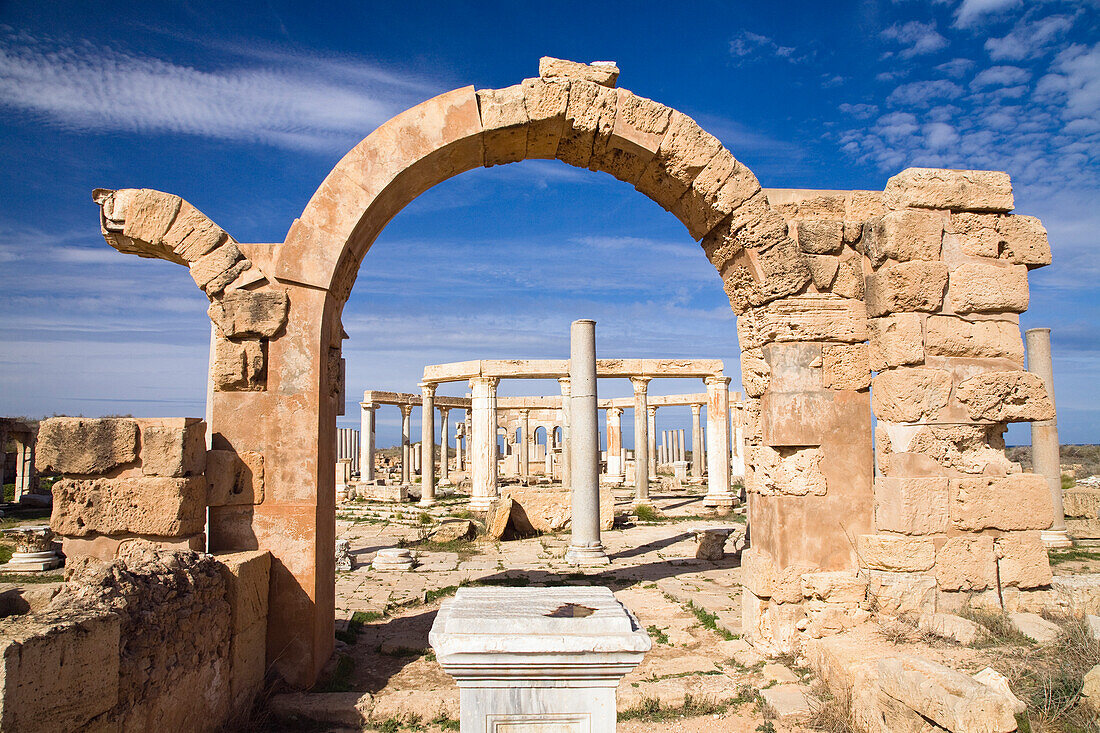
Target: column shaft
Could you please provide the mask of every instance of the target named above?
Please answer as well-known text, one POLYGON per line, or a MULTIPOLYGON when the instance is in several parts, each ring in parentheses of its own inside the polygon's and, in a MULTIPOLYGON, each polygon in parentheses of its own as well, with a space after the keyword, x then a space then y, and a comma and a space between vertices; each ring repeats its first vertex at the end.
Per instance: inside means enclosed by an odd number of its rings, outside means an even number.
POLYGON ((449 480, 449 408, 444 408, 440 410, 441 416, 441 428, 440 435, 441 451, 440 464, 441 482, 449 480))
POLYGON ((691 472, 692 478, 701 479, 703 474, 703 460, 704 456, 703 437, 700 422, 700 413, 702 405, 696 404, 691 405, 692 419, 692 451, 691 472))
POLYGON ((655 476, 657 467, 658 458, 656 446, 655 418, 657 407, 647 407, 647 442, 648 458, 649 476, 655 476))
MULTIPOLYGON (((569 377, 559 378, 559 383, 562 397, 561 416, 561 439, 560 470, 563 489, 571 486, 571 472, 572 468, 571 455, 571 386, 569 377)), ((547 435, 547 443, 548 451, 552 442, 552 432, 547 435)))
POLYGON ((520 410, 521 420, 521 430, 522 434, 519 448, 520 474, 525 478, 530 477, 530 431, 529 410, 524 409, 520 410))
POLYGON ((634 391, 634 455, 635 477, 635 500, 637 504, 647 501, 649 496, 650 461, 650 446, 651 442, 650 425, 651 416, 647 393, 649 378, 635 378, 631 380, 634 391))
POLYGON ((578 564, 604 564, 608 562, 600 537, 598 422, 597 417, 597 389, 595 347, 595 321, 579 320, 572 323, 570 338, 570 432, 567 437, 570 447, 572 498, 572 537, 566 560, 578 564))
MULTIPOLYGON (((1053 420, 1031 422, 1033 470, 1046 478, 1050 491, 1054 512, 1054 520, 1050 528, 1042 532, 1044 543, 1049 547, 1066 546, 1070 544, 1065 521, 1061 483, 1060 446, 1057 427, 1057 416, 1053 420)), ((1036 328, 1025 331, 1028 370, 1042 379, 1051 403, 1055 405, 1052 359, 1049 328, 1036 328)))
POLYGON ((412 452, 410 442, 410 422, 411 406, 403 405, 400 407, 402 415, 402 454, 401 483, 406 484, 411 483, 412 471, 412 452))
POLYGON ((621 457, 622 451, 622 442, 621 419, 623 408, 612 407, 607 410, 607 473, 610 478, 622 478, 624 474, 624 468, 621 457))
POLYGON ((435 486, 434 455, 435 429, 434 421, 435 415, 434 399, 436 388, 435 384, 421 383, 422 397, 421 434, 421 506, 429 506, 435 503, 435 486))
POLYGON ((472 494, 469 509, 476 511, 486 511, 497 495, 497 437, 496 388, 498 380, 494 378, 477 377, 470 380, 472 399, 471 431, 468 458, 472 475, 472 494))
POLYGON ((707 387, 708 398, 707 409, 707 430, 710 449, 707 453, 708 488, 703 505, 725 509, 733 507, 734 498, 730 491, 729 406, 728 386, 731 379, 721 376, 716 376, 704 380, 707 387))

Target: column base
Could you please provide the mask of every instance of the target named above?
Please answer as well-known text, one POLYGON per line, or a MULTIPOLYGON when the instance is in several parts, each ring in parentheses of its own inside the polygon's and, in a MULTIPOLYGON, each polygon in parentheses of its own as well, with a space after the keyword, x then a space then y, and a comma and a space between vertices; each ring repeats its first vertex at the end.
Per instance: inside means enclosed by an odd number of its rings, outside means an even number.
POLYGON ((1066 530, 1041 530, 1041 540, 1046 548, 1067 548, 1073 546, 1073 542, 1069 537, 1066 530))
POLYGON ((703 503, 704 507, 731 509, 739 502, 739 498, 730 492, 723 492, 721 493, 708 493, 703 498, 703 503))
POLYGON ((587 546, 583 547, 570 545, 565 556, 566 562, 572 565, 585 566, 604 566, 610 564, 610 559, 606 554, 603 546, 599 545, 592 547, 587 546))
POLYGON ((484 512, 489 510, 493 504, 494 498, 492 497, 483 497, 479 496, 471 498, 468 507, 470 511, 484 512))
POLYGON ((10 562, 0 565, 0 569, 6 572, 38 572, 58 568, 61 564, 61 559, 53 550, 34 552, 13 552, 10 562))
POLYGON ((422 507, 428 507, 432 506, 437 503, 435 497, 424 497, 419 500, 418 505, 422 507))

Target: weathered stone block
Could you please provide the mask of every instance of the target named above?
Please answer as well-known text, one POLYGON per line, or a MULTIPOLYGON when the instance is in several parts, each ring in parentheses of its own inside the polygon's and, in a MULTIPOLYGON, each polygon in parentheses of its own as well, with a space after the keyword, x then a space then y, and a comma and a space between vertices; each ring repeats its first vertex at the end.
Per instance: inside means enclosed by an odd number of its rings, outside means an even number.
POLYGON ((120 618, 115 614, 97 607, 84 610, 69 609, 65 612, 45 611, 24 616, 12 616, 0 622, 0 710, 0 728, 7 731, 83 730, 92 719, 108 711, 119 702, 120 618))
POLYGON ((747 549, 742 552, 743 582, 749 591, 760 598, 769 598, 779 603, 798 603, 803 599, 801 576, 816 569, 801 563, 780 568, 767 553, 759 550, 747 549))
POLYGON ((1066 517, 1079 517, 1091 519, 1100 519, 1100 489, 1094 489, 1081 486, 1075 486, 1063 491, 1064 513, 1066 517))
POLYGON ((957 529, 973 531, 988 529, 1011 530, 1047 529, 1053 521, 1053 511, 1049 488, 1044 477, 1038 474, 1018 473, 1003 477, 981 477, 969 479, 956 479, 951 481, 951 524, 957 529))
POLYGON ((119 557, 127 545, 137 541, 150 542, 160 548, 172 550, 188 550, 201 553, 205 552, 207 547, 205 533, 199 533, 189 536, 168 538, 151 535, 108 535, 91 534, 80 537, 62 537, 62 552, 70 562, 79 558, 92 558, 108 562, 119 557))
POLYGON ((763 495, 788 495, 792 496, 823 495, 827 494, 827 480, 819 465, 824 456, 820 448, 814 447, 789 448, 785 447, 777 448, 766 446, 757 446, 753 448, 753 471, 747 482, 747 491, 763 495))
POLYGON ((892 726, 882 730, 901 731, 931 730, 928 720, 941 730, 991 733, 998 733, 1016 730, 1015 705, 1013 701, 962 673, 925 658, 909 655, 880 659, 877 663, 883 699, 897 701, 918 715, 912 717, 911 727, 892 726))
POLYGON ((140 458, 143 475, 180 478, 204 473, 206 451, 205 440, 206 425, 204 421, 194 418, 171 418, 167 419, 139 419, 141 442, 140 458))
POLYGON ((600 160, 595 164, 597 168, 623 181, 636 185, 647 165, 656 153, 667 130, 672 109, 651 100, 621 89, 617 91, 618 97, 614 124, 600 160))
POLYGON ((829 255, 812 255, 807 258, 809 264, 812 284, 820 291, 824 291, 830 288, 836 278, 840 261, 837 257, 829 255))
POLYGON ((694 238, 700 239, 748 200, 762 190, 756 176, 739 162, 723 147, 693 180, 689 189, 681 198, 680 207, 686 217, 685 223, 694 238))
POLYGON ((226 242, 225 244, 195 260, 190 263, 190 272, 193 279, 200 288, 206 289, 216 279, 220 279, 243 260, 243 256, 234 242, 226 242))
POLYGON ((941 215, 934 212, 907 209, 890 212, 869 224, 864 231, 865 252, 876 269, 889 259, 901 262, 914 260, 937 261, 940 257, 943 231, 943 221, 941 215))
POLYGON ((741 365, 742 383, 746 394, 750 397, 759 397, 764 394, 770 382, 770 368, 763 355, 762 348, 742 350, 740 358, 741 365))
POLYGON ((225 338, 217 337, 215 344, 215 352, 212 377, 215 391, 262 391, 266 385, 266 343, 256 340, 233 341, 225 338))
POLYGON ((557 148, 556 157, 566 163, 583 168, 589 167, 597 147, 604 147, 610 135, 614 121, 617 96, 614 90, 588 82, 576 80, 571 82, 562 135, 557 148))
POLYGON ((264 462, 262 453, 254 451, 210 450, 206 455, 207 502, 208 506, 245 505, 262 504, 264 497, 264 462))
POLYGON ((961 251, 970 255, 1005 259, 1011 262, 1035 267, 1051 264, 1051 252, 1046 231, 1039 220, 1033 217, 1016 215, 1009 216, 956 213, 951 216, 951 227, 957 237, 961 251))
POLYGON ((928 354, 938 356, 980 358, 1009 358, 1022 364, 1024 359, 1023 343, 1018 325, 1011 321, 989 320, 970 321, 958 317, 943 315, 930 315, 926 321, 925 346, 928 354))
POLYGON ((839 604, 862 604, 865 600, 869 582, 867 576, 851 571, 829 571, 808 573, 800 575, 803 597, 839 604))
POLYGON ((741 348, 756 348, 768 343, 807 341, 834 341, 848 343, 857 343, 867 340, 867 322, 865 306, 862 302, 829 294, 805 294, 783 298, 744 313, 737 321, 738 335, 741 348))
POLYGON ((883 371, 891 367, 920 364, 924 361, 923 333, 920 314, 912 313, 900 313, 890 316, 869 319, 869 336, 868 353, 870 370, 883 371))
POLYGON ((37 472, 82 475, 104 474, 120 466, 134 462, 137 458, 138 427, 134 420, 125 418, 101 418, 97 419, 62 417, 45 419, 40 426, 35 449, 35 459, 37 472))
POLYGON ((966 408, 971 419, 996 422, 1035 421, 1055 419, 1055 411, 1040 377, 1027 371, 1006 371, 1002 372, 986 372, 962 381, 956 389, 955 396, 966 408))
POLYGON ((949 502, 948 479, 944 477, 917 478, 877 477, 874 483, 875 529, 911 535, 926 535, 946 532, 948 524, 948 506, 949 502))
POLYGON ((128 202, 123 233, 127 237, 156 245, 162 243, 165 236, 175 219, 181 207, 182 199, 178 196, 150 189, 139 189, 128 202))
POLYGON ((951 474, 958 473, 991 476, 1003 476, 1020 470, 1019 465, 1011 462, 1004 453, 1003 425, 958 424, 954 425, 924 425, 912 433, 912 437, 904 446, 894 445, 896 449, 926 456, 951 474))
POLYGON ((568 102, 569 84, 568 80, 538 79, 525 79, 522 83, 524 94, 524 106, 529 122, 527 129, 526 154, 528 158, 546 159, 555 157, 565 122, 565 114, 568 102))
POLYGON ((947 405, 951 394, 951 374, 945 370, 920 367, 901 367, 877 374, 872 383, 872 409, 877 419, 895 422, 914 422, 931 420, 947 405))
POLYGON ((258 623, 265 625, 268 613, 269 584, 271 556, 267 550, 217 554, 218 568, 226 584, 227 600, 230 606, 231 622, 231 633, 238 634, 258 623))
POLYGON ((523 160, 526 156, 528 119, 524 101, 524 89, 521 83, 498 90, 477 90, 477 96, 483 129, 484 163, 486 167, 523 160))
POLYGON ((910 573, 888 572, 877 570, 868 570, 869 579, 868 594, 880 613, 898 616, 903 615, 918 615, 935 611, 936 603, 936 583, 934 578, 910 573))
POLYGON ((794 228, 799 248, 805 253, 821 255, 839 253, 843 245, 843 222, 824 220, 803 220, 796 222, 794 228))
POLYGON ((890 262, 866 278, 866 302, 868 314, 873 317, 896 312, 911 312, 915 311, 934 312, 942 307, 945 289, 948 283, 948 267, 941 262, 912 261, 908 262, 890 262))
POLYGON ((208 309, 208 315, 227 338, 269 338, 278 334, 287 321, 289 302, 287 291, 233 291, 212 302, 208 309))
POLYGON ((873 570, 883 570, 901 572, 919 572, 931 569, 936 561, 935 546, 931 538, 874 534, 857 536, 857 552, 861 567, 873 570))
POLYGON ((897 209, 908 207, 984 212, 1009 212, 1014 207, 1012 187, 1008 173, 992 171, 952 170, 924 168, 909 168, 889 179, 884 192, 884 199, 888 208, 897 209))
POLYGON ((68 536, 84 536, 95 533, 110 535, 130 533, 174 537, 188 536, 202 532, 205 526, 206 486, 202 476, 183 478, 148 477, 109 479, 64 479, 54 483, 51 527, 56 534, 68 536))
POLYGON ((1015 586, 1021 588, 1036 588, 1050 585, 1052 577, 1047 551, 1042 541, 1040 531, 1024 531, 1007 533, 995 539, 995 551, 998 562, 998 576, 1002 586, 1015 586))
POLYGON ((549 79, 561 77, 586 81, 608 87, 614 87, 620 70, 613 62, 603 62, 588 64, 550 57, 541 57, 539 64, 539 77, 549 79))
POLYGON ((1028 309, 1029 295, 1026 265, 998 265, 972 262, 959 265, 950 274, 948 293, 949 306, 957 313, 989 313, 1010 312, 1019 313, 1028 309))
POLYGON ((636 186, 638 190, 651 198, 664 208, 672 210, 674 205, 687 191, 694 180, 722 148, 721 143, 712 135, 702 130, 695 121, 679 112, 672 111, 669 127, 656 154, 647 166, 636 186))
POLYGON ((170 248, 186 262, 195 261, 212 251, 228 239, 228 235, 216 224, 186 201, 182 201, 179 211, 171 227, 164 236, 164 245, 170 248))
POLYGON ((232 636, 230 642, 230 687, 236 709, 248 709, 255 695, 262 690, 267 669, 266 648, 267 626, 266 622, 259 622, 232 636))
POLYGON ((871 377, 867 344, 845 344, 843 345, 825 345, 822 349, 822 382, 824 387, 828 389, 853 390, 867 389, 870 385, 871 377))
POLYGON ((940 589, 947 591, 968 591, 983 590, 993 587, 996 582, 996 562, 992 537, 983 535, 965 537, 951 537, 942 545, 936 555, 936 578, 940 589))

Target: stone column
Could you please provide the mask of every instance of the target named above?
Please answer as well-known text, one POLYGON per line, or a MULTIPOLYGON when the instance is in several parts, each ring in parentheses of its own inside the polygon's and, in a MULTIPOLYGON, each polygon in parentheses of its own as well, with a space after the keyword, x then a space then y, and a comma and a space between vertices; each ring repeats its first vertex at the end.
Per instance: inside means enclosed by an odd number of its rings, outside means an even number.
POLYGON ((23 494, 29 492, 30 486, 30 477, 32 469, 30 435, 23 433, 16 440, 16 463, 14 487, 14 502, 19 503, 23 494))
POLYGON ((520 473, 522 477, 527 478, 530 476, 530 446, 531 446, 529 425, 530 425, 529 417, 530 413, 530 409, 522 409, 519 411, 521 419, 521 429, 522 435, 519 447, 519 453, 520 473))
POLYGON ((472 402, 471 431, 468 455, 472 477, 472 494, 469 508, 474 511, 487 511, 491 503, 497 496, 497 435, 496 390, 499 379, 484 377, 475 377, 469 381, 473 393, 472 402))
POLYGON ((649 473, 651 477, 656 475, 658 459, 656 444, 655 418, 657 409, 654 405, 647 408, 647 431, 648 441, 647 441, 649 473))
POLYGON ((402 457, 401 480, 402 484, 410 484, 412 476, 412 452, 410 442, 410 417, 412 405, 400 405, 402 417, 402 457))
POLYGON ((375 413, 376 405, 372 403, 361 403, 360 459, 360 479, 365 482, 370 482, 374 480, 375 426, 375 413))
POLYGON ((701 404, 691 404, 692 420, 692 449, 691 474, 694 479, 702 479, 703 469, 703 458, 704 452, 703 437, 700 425, 700 413, 702 406, 701 404))
POLYGON ((419 475, 422 470, 422 444, 418 442, 412 445, 413 457, 413 470, 415 475, 419 475))
POLYGON ((421 450, 421 472, 422 476, 420 505, 426 507, 435 504, 435 474, 434 467, 435 415, 434 398, 437 386, 433 383, 421 383, 422 399, 421 450))
POLYGON ((456 425, 456 433, 455 437, 456 443, 456 471, 462 471, 465 467, 465 463, 463 441, 467 434, 465 428, 465 421, 456 425))
POLYGON ((731 406, 731 473, 734 478, 743 480, 745 475, 744 414, 744 408, 740 400, 740 393, 736 393, 737 403, 731 406))
POLYGON ((650 457, 650 447, 651 441, 650 422, 653 418, 648 405, 647 389, 651 378, 641 377, 636 377, 631 379, 634 392, 634 447, 635 485, 635 503, 643 503, 649 500, 649 482, 651 462, 650 457))
POLYGON ((621 418, 624 408, 612 407, 607 409, 607 475, 612 478, 622 478, 624 474, 624 467, 621 460, 622 437, 621 430, 621 418))
MULTIPOLYGON (((569 377, 558 378, 562 397, 561 419, 561 453, 560 460, 562 483, 563 488, 571 487, 571 418, 571 385, 569 377)), ((548 433, 547 444, 550 447, 552 433, 548 433)), ((597 447, 597 459, 598 457, 598 445, 597 447)))
POLYGON ((599 458, 597 408, 597 388, 595 346, 595 321, 579 320, 572 323, 570 337, 570 375, 571 391, 569 401, 570 431, 566 437, 572 466, 570 472, 572 491, 572 536, 566 559, 573 564, 605 564, 609 562, 601 542, 600 533, 599 458))
POLYGON ((660 457, 660 464, 666 464, 669 462, 668 457, 668 430, 662 432, 661 436, 660 457))
POLYGON ((677 461, 686 463, 686 450, 685 429, 677 429, 677 461))
POLYGON ((449 482, 449 416, 450 408, 440 408, 441 420, 441 429, 440 434, 441 438, 440 477, 440 483, 449 482))
MULTIPOLYGON (((1060 449, 1056 417, 1046 421, 1035 421, 1031 423, 1033 462, 1033 471, 1045 477, 1050 489, 1054 513, 1054 521, 1050 528, 1041 532, 1042 540, 1047 547, 1065 547, 1073 545, 1067 534, 1061 484, 1060 449)), ((1025 331, 1027 354, 1027 369, 1041 378, 1052 405, 1055 405, 1055 398, 1049 328, 1036 328, 1025 331)))
POLYGON ((724 509, 732 508, 735 499, 730 491, 729 410, 728 386, 731 378, 720 376, 715 376, 705 379, 708 394, 707 413, 707 430, 710 449, 707 453, 708 488, 703 505, 724 509))

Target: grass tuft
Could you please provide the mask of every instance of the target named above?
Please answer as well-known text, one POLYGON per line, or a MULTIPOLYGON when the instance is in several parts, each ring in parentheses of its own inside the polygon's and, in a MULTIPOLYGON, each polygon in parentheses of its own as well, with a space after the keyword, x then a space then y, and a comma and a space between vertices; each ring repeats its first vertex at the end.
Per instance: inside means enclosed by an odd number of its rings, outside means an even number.
POLYGON ((711 613, 695 605, 692 601, 688 601, 687 608, 696 618, 701 626, 715 632, 725 640, 729 641, 735 638, 733 634, 727 630, 718 626, 717 622, 718 618, 716 614, 711 613))

